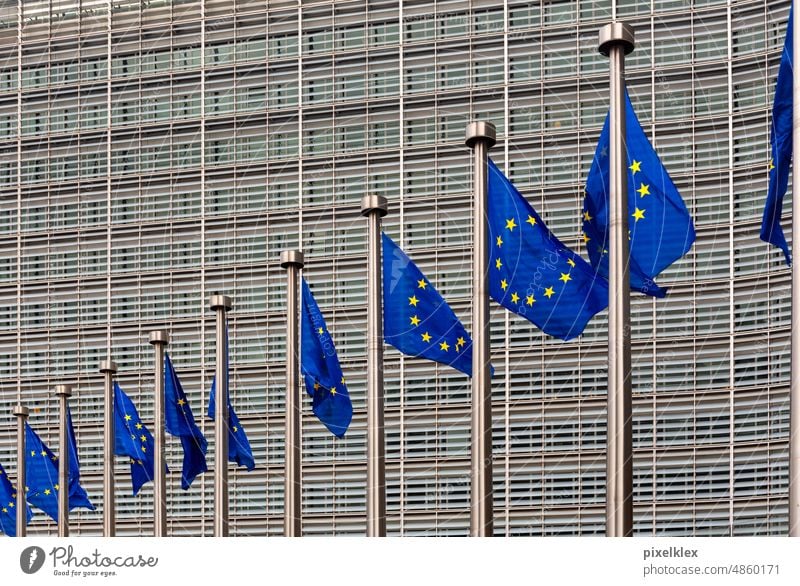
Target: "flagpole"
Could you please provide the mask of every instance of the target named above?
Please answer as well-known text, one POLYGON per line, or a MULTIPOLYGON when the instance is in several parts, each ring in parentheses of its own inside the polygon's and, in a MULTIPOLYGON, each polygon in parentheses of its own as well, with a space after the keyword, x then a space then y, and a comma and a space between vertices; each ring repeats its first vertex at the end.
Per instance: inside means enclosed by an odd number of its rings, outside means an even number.
POLYGON ((471 503, 470 532, 473 537, 489 537, 493 535, 492 435, 489 308, 488 265, 488 151, 496 142, 496 127, 489 121, 476 121, 467 125, 465 142, 473 151, 473 252, 472 275, 472 327, 473 331, 472 358, 471 468, 471 503))
MULTIPOLYGON (((792 243, 791 288, 792 293, 791 304, 791 357, 790 402, 789 477, 788 507, 789 511, 789 536, 800 537, 800 266, 797 261, 800 251, 800 167, 795 156, 792 168, 792 243)), ((800 145, 800 89, 800 76, 793 75, 792 141, 795 146, 800 145)), ((792 21, 793 46, 792 63, 800 63, 800 39, 797 32, 800 28, 800 10, 794 9, 792 21)))
POLYGON ((58 480, 59 486, 57 499, 58 513, 58 537, 69 537, 69 446, 67 410, 68 406, 68 400, 72 395, 72 387, 68 385, 56 385, 55 394, 59 401, 59 449, 60 453, 58 471, 58 480))
POLYGON ((611 22, 599 31, 599 52, 609 57, 610 69, 609 221, 610 229, 608 347, 606 513, 606 535, 610 537, 631 536, 633 527, 632 466, 630 291, 628 227, 627 153, 626 146, 624 59, 634 48, 634 30, 622 22, 611 22))
POLYGON ((210 301, 210 307, 216 314, 216 361, 215 372, 216 388, 214 429, 215 433, 215 459, 214 482, 215 487, 214 510, 214 537, 225 537, 229 535, 229 502, 228 479, 228 386, 226 331, 226 312, 232 308, 231 298, 224 295, 212 295, 210 301))
POLYGON ((304 253, 298 250, 286 250, 281 253, 280 259, 281 267, 287 270, 287 313, 286 368, 285 431, 285 471, 284 494, 284 536, 289 537, 299 537, 302 533, 301 506, 301 458, 300 407, 298 376, 299 370, 299 322, 298 277, 304 265, 304 253))
POLYGON ((155 444, 154 463, 154 537, 164 537, 167 533, 165 448, 165 386, 164 364, 165 348, 169 342, 169 333, 164 330, 156 330, 150 332, 149 342, 154 348, 154 428, 153 432, 155 444))
POLYGON ((113 376, 117 371, 117 365, 110 360, 100 362, 100 371, 104 377, 104 416, 103 443, 104 456, 103 479, 103 537, 115 537, 115 486, 114 463, 115 448, 114 405, 113 376))
POLYGON ((17 509, 16 516, 16 533, 17 537, 25 537, 27 525, 26 474, 26 435, 25 424, 29 414, 29 409, 25 406, 21 404, 17 404, 13 410, 13 414, 17 419, 17 497, 15 503, 17 509))
POLYGON ((388 212, 388 203, 385 197, 378 195, 366 195, 361 200, 361 214, 367 218, 368 227, 367 282, 367 537, 386 537, 385 437, 384 420, 383 331, 381 245, 381 220, 388 212))

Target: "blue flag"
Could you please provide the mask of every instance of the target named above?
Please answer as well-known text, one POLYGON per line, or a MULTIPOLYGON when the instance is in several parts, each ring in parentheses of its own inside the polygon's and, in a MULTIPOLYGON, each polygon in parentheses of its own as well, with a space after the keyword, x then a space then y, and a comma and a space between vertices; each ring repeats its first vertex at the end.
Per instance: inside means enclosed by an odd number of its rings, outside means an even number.
POLYGON ((448 365, 468 375, 472 376, 472 359, 471 338, 448 304, 415 264, 393 240, 384 233, 382 237, 383 245, 383 308, 384 340, 405 354, 428 359, 448 365))
POLYGON ((608 285, 606 280, 578 255, 561 243, 547 228, 537 213, 490 159, 488 185, 488 213, 490 245, 489 266, 489 291, 492 298, 507 309, 529 320, 549 335, 568 340, 581 334, 589 320, 608 305, 608 285))
MULTIPOLYGON (((16 537, 16 520, 17 492, 7 475, 1 464, 0 467, 0 527, 3 533, 10 537, 16 537)), ((26 502, 27 514, 27 520, 26 525, 29 523, 33 515, 31 510, 26 502)))
MULTIPOLYGON (((249 471, 255 469, 255 461, 249 440, 233 408, 230 398, 230 383, 228 385, 228 460, 244 467, 249 471)), ((212 382, 207 415, 211 420, 215 419, 216 376, 212 382)), ((226 322, 225 333, 226 354, 225 373, 226 377, 229 382, 229 360, 228 331, 226 322)))
MULTIPOLYGON (((58 459, 55 455, 42 441, 32 428, 26 422, 26 478, 28 491, 27 500, 30 504, 39 508, 58 523, 58 513, 57 492, 62 489, 58 482, 58 459)), ((77 483, 70 481, 69 494, 69 508, 83 507, 94 510, 84 489, 77 483)))
POLYGON ((184 490, 188 489, 197 475, 207 471, 205 455, 207 451, 207 441, 196 424, 192 411, 173 366, 169 356, 165 354, 165 428, 171 435, 179 437, 182 444, 184 455, 181 480, 181 485, 184 490))
POLYGON ((133 491, 133 495, 136 495, 144 484, 153 480, 154 476, 154 438, 142 421, 132 401, 115 381, 114 385, 115 399, 114 409, 115 415, 115 454, 129 458, 133 491))
MULTIPOLYGON (((632 289, 654 297, 664 297, 667 291, 655 283, 655 277, 687 252, 695 240, 695 231, 691 217, 677 189, 649 141, 639 122, 626 91, 626 126, 628 174, 628 196, 630 259, 630 285, 632 289)), ((583 216, 583 236, 592 266, 599 269, 600 274, 608 279, 609 217, 609 120, 607 115, 587 180, 583 216)))
POLYGON ((352 419, 353 410, 351 401, 333 342, 322 315, 305 279, 302 279, 301 333, 302 337, 301 360, 301 369, 308 394, 312 397, 313 412, 328 429, 338 437, 343 437, 352 419))
POLYGON ((91 510, 95 510, 95 508, 89 500, 86 492, 80 485, 80 463, 78 455, 77 445, 69 406, 67 406, 67 414, 69 462, 68 473, 69 481, 70 509, 78 506, 82 506, 91 510))
POLYGON ((783 250, 787 264, 791 265, 791 254, 781 224, 781 216, 783 208, 783 201, 787 188, 791 165, 793 146, 792 134, 793 100, 792 54, 793 44, 792 9, 790 9, 787 31, 777 79, 773 104, 770 142, 771 146, 771 159, 769 163, 769 187, 763 214, 760 238, 764 241, 779 247, 783 250))

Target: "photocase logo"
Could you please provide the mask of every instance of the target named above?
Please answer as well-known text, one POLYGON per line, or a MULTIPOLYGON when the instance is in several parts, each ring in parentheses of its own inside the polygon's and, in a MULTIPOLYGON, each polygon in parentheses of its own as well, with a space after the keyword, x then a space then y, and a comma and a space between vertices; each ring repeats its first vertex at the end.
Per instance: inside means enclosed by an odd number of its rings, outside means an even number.
POLYGON ((20 556, 20 566, 23 572, 27 574, 33 574, 41 569, 45 561, 45 553, 43 549, 37 546, 30 546, 23 550, 20 556))

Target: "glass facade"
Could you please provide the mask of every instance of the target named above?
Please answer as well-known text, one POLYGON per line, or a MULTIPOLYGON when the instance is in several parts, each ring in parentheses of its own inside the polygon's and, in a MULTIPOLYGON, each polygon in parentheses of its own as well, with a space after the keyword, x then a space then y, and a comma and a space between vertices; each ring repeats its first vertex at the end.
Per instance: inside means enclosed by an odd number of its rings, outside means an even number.
MULTIPOLYGON (((334 440, 303 404, 303 533, 365 533, 365 222, 358 212, 365 193, 383 194, 391 203, 385 229, 420 265, 469 328, 471 170, 463 131, 471 119, 492 120, 500 136, 492 155, 560 238, 578 251, 583 185, 607 107, 607 60, 597 53, 597 30, 615 16, 636 30, 637 47, 627 60, 628 86, 640 119, 693 214, 699 235, 692 251, 658 280, 672 290, 664 301, 633 296, 635 533, 709 536, 786 533, 790 281, 781 253, 757 239, 767 182, 769 110, 790 2, 775 0, 445 0, 263 1, 247 0, 14 0, 0 3, 0 413, 0 460, 15 477, 13 404, 21 399, 32 408, 30 423, 56 448, 56 402, 49 393, 59 382, 78 385, 73 404, 85 487, 100 505, 102 472, 102 378, 97 369, 110 346, 122 384, 146 421, 152 421, 152 348, 146 343, 149 330, 167 328, 174 339, 168 348, 197 416, 204 413, 214 366, 214 325, 207 299, 217 291, 234 297, 230 325, 233 403, 254 444, 256 472, 231 471, 232 535, 279 535, 282 531, 285 277, 277 262, 281 249, 300 247, 307 253, 306 273, 337 345, 357 413, 345 439, 334 440)), ((598 535, 604 533, 606 316, 600 313, 581 338, 567 343, 545 337, 531 324, 493 306, 495 534, 504 535, 598 535)), ((469 380, 457 371, 386 350, 388 529, 394 535, 466 535, 469 527, 469 380)), ((169 531, 176 536, 212 533, 213 477, 206 473, 185 493, 175 472, 169 476, 169 531)), ((118 461, 118 534, 151 533, 152 487, 132 498, 126 463, 118 461)), ((100 534, 101 514, 75 511, 73 533, 100 534)), ((168 457, 173 472, 180 467, 179 441, 171 439, 168 457)), ((40 512, 29 533, 56 532, 40 512)), ((201 418, 208 437, 213 466, 212 424, 201 418)))

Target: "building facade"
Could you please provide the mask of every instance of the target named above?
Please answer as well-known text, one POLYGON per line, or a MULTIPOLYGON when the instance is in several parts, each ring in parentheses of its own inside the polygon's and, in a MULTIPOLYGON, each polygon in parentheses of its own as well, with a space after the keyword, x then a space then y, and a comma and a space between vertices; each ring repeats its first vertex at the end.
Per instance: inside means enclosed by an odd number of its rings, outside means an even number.
MULTIPOLYGON (((634 26, 638 48, 627 59, 628 85, 637 113, 695 219, 698 236, 692 251, 658 280, 671 288, 666 300, 632 296, 633 341, 635 530, 636 534, 709 535, 785 534, 787 527, 789 336, 789 274, 780 252, 757 239, 767 179, 771 98, 790 4, 787 0, 446 0, 261 1, 249 0, 9 0, 0 5, 0 460, 15 477, 13 404, 21 400, 32 409, 30 423, 57 452, 55 384, 76 384, 73 406, 85 487, 99 506, 102 492, 102 380, 98 366, 108 353, 120 365, 119 380, 146 420, 152 421, 153 357, 147 333, 165 327, 172 335, 169 351, 213 452, 212 423, 204 417, 214 365, 214 324, 207 300, 214 293, 230 294, 231 394, 255 450, 256 471, 231 470, 232 535, 282 534, 285 276, 277 260, 282 249, 301 247, 308 258, 305 272, 334 337, 356 410, 350 432, 338 441, 314 418, 304 397, 303 442, 303 528, 305 535, 365 533, 365 222, 358 211, 364 193, 384 194, 391 204, 384 227, 428 275, 469 329, 471 168, 463 137, 469 120, 494 121, 500 139, 491 154, 561 240, 584 253, 579 235, 583 186, 608 105, 607 62, 597 51, 597 31, 614 16, 634 26)), ((606 313, 596 316, 580 339, 562 343, 495 305, 492 312, 495 533, 501 535, 599 535, 604 534, 606 313)), ((388 529, 392 535, 466 535, 469 527, 469 380, 458 371, 386 350, 388 529)), ((169 533, 179 536, 212 533, 213 477, 207 472, 186 492, 179 488, 180 442, 169 440, 169 533)), ((151 534, 152 487, 132 498, 126 462, 117 461, 119 535, 151 534)), ((72 513, 72 533, 100 534, 100 511, 72 513)), ((29 533, 55 533, 55 526, 39 511, 29 533)))

